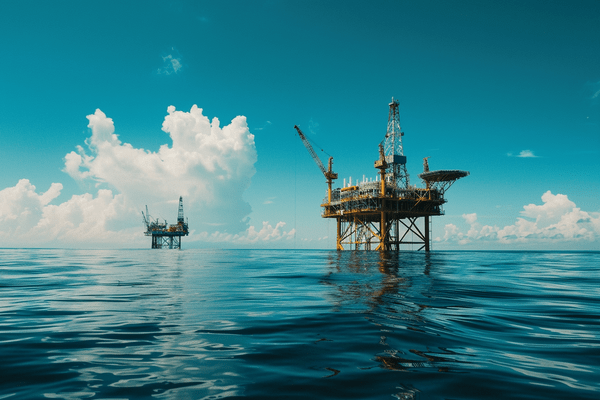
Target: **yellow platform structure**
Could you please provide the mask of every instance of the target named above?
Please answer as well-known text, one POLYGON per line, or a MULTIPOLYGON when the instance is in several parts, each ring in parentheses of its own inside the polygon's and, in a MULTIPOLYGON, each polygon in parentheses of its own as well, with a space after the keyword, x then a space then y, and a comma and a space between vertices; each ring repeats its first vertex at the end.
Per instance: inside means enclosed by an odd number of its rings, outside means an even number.
POLYGON ((379 159, 375 161, 374 166, 380 172, 375 181, 365 181, 338 188, 332 189, 332 183, 339 175, 332 171, 333 158, 329 158, 329 170, 325 169, 306 137, 299 128, 295 127, 309 152, 319 166, 327 181, 327 195, 322 204, 322 217, 337 219, 337 233, 336 246, 337 250, 365 250, 396 251, 407 249, 431 251, 431 217, 444 215, 445 191, 457 180, 470 174, 466 171, 456 170, 429 171, 428 157, 424 158, 424 172, 419 175, 425 184, 426 188, 418 188, 409 184, 409 176, 406 170, 406 158, 403 153, 402 140, 403 133, 400 128, 398 101, 393 99, 389 106, 388 129, 385 139, 379 144, 379 159), (423 222, 419 224, 421 218, 423 222))

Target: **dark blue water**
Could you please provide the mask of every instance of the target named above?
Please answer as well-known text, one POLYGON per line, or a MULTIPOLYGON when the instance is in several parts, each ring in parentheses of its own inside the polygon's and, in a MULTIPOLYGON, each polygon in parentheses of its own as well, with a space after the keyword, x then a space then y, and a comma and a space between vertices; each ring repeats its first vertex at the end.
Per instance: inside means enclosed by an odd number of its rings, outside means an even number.
POLYGON ((283 251, 134 250, 104 251, 0 249, 0 399, 213 399, 228 398, 279 399, 497 399, 600 398, 600 253, 488 252, 448 252, 384 254, 373 252, 283 251))

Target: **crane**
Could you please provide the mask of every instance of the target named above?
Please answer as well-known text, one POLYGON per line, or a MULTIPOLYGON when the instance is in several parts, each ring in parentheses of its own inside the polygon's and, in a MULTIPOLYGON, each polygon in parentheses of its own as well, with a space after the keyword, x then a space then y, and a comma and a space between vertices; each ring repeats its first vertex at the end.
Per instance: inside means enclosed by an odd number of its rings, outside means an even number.
POLYGON ((322 162, 315 152, 313 148, 306 137, 297 125, 293 126, 297 131, 304 145, 318 166, 325 177, 327 181, 328 187, 328 203, 331 203, 332 181, 338 178, 338 174, 332 171, 333 157, 330 156, 328 162, 328 170, 326 170, 322 162))
POLYGON ((153 220, 148 211, 148 208, 146 204, 146 214, 142 210, 143 221, 146 226, 147 230, 145 234, 147 236, 148 236, 152 235, 152 231, 158 231, 162 229, 166 229, 167 223, 165 219, 164 225, 160 223, 158 218, 155 220, 153 220))
POLYGON ((149 214, 147 204, 146 207, 146 215, 142 210, 143 221, 149 231, 151 229, 149 229, 151 222, 151 218, 149 214))

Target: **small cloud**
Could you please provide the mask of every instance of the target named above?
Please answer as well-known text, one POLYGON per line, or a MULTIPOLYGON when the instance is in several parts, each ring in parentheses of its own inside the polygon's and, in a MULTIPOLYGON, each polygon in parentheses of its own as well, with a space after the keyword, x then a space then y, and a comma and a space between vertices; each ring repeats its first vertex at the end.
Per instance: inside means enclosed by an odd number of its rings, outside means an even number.
POLYGON ((511 152, 507 153, 507 156, 510 157, 529 158, 539 158, 530 150, 523 150, 517 155, 515 155, 511 152))
POLYGON ((273 203, 276 198, 277 197, 270 197, 266 199, 263 203, 264 204, 273 204, 273 203))
POLYGON ((258 128, 254 128, 254 130, 259 131, 263 130, 269 126, 272 125, 271 121, 266 121, 264 125, 262 127, 258 128))
POLYGON ((163 61, 163 66, 156 72, 160 75, 169 75, 176 74, 182 69, 183 65, 181 59, 181 57, 176 49, 172 47, 170 54, 162 57, 163 61))
POLYGON ((516 157, 527 158, 536 158, 537 156, 530 150, 522 150, 518 156, 516 157))
POLYGON ((315 121, 311 118, 309 122, 309 131, 314 135, 316 135, 318 133, 319 129, 319 123, 315 121))
POLYGON ((476 213, 471 213, 473 214, 463 214, 462 216, 468 224, 472 225, 473 224, 474 224, 477 219, 477 217, 476 213))

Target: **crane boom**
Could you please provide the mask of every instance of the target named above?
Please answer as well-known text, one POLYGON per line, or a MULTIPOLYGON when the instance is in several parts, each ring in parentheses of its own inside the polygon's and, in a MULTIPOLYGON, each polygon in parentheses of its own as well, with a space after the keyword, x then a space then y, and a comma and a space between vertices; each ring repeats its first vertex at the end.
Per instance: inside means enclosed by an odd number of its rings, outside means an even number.
POLYGON ((328 170, 326 170, 323 164, 306 137, 297 125, 293 126, 297 131, 303 143, 318 166, 325 177, 328 185, 328 203, 331 203, 332 181, 338 178, 338 174, 332 171, 333 157, 329 157, 328 170))
POLYGON ((304 145, 324 175, 327 176, 327 172, 323 164, 311 145, 308 140, 300 129, 296 124, 294 127, 297 131, 304 145))

